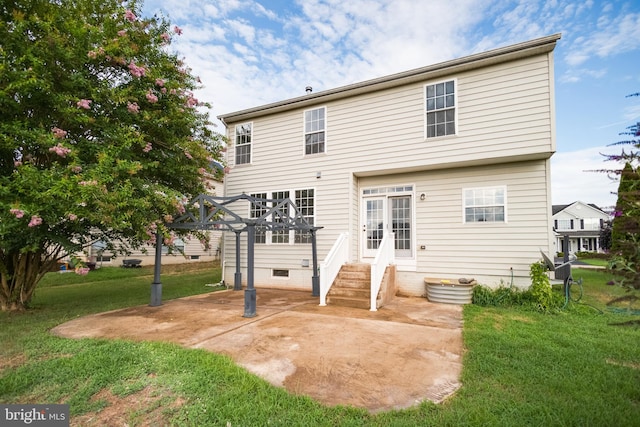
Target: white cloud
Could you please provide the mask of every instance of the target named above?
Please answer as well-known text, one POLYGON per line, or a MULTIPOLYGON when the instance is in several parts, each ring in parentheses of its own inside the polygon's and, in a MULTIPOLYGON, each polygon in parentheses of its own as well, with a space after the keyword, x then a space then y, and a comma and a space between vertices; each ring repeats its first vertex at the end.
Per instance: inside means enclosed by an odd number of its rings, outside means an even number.
POLYGON ((607 173, 594 171, 620 168, 615 162, 605 161, 603 154, 618 154, 622 151, 620 147, 601 146, 572 152, 555 153, 551 160, 552 190, 552 204, 568 204, 578 200, 587 203, 593 203, 601 207, 614 206, 617 198, 612 192, 616 192, 618 188, 618 182, 611 178, 607 173))
POLYGON ((572 68, 565 71, 565 73, 558 79, 562 83, 576 83, 583 80, 586 76, 595 79, 599 79, 605 77, 607 73, 607 69, 602 69, 594 70, 596 69, 578 68, 572 68))
POLYGON ((581 37, 576 39, 570 49, 570 53, 566 57, 567 63, 573 66, 580 65, 595 56, 601 58, 606 58, 613 55, 619 55, 640 48, 640 13, 627 13, 623 9, 618 16, 612 16, 604 15, 598 18, 597 26, 581 37))

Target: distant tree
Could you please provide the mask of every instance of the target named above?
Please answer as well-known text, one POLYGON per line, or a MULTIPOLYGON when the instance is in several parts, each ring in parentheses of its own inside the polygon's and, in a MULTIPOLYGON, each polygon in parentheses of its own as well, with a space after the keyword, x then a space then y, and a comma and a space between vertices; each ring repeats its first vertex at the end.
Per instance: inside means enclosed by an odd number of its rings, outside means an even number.
MULTIPOLYGON (((627 152, 623 147, 621 154, 607 156, 609 161, 616 161, 624 166, 614 171, 620 178, 616 208, 613 221, 611 237, 612 237, 611 248, 612 257, 609 266, 617 278, 617 283, 630 290, 640 290, 640 172, 639 168, 640 140, 640 122, 627 128, 621 135, 625 135, 629 138, 611 145, 622 145, 630 148, 627 152)), ((640 96, 637 93, 629 96, 640 96)))
POLYGON ((221 136, 211 131, 206 106, 193 97, 193 91, 199 87, 199 81, 167 46, 183 31, 160 18, 142 19, 136 0, 4 0, 0 5, 0 310, 24 310, 31 300, 38 281, 66 254, 77 252, 99 240, 116 250, 119 242, 125 240, 134 247, 153 242, 158 229, 170 245, 172 237, 164 225, 173 215, 184 211, 183 202, 206 190, 205 176, 212 161, 219 157, 221 136))
POLYGON ((600 248, 606 251, 610 251, 612 242, 612 221, 605 221, 602 226, 600 230, 599 237, 600 248))

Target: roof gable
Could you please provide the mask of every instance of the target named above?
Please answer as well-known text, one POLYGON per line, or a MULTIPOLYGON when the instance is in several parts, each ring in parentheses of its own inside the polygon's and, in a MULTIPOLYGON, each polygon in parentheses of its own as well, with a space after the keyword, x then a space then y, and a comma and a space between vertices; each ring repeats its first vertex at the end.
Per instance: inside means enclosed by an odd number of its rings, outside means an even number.
POLYGON ((568 215, 577 218, 602 218, 606 219, 610 216, 595 204, 589 204, 579 201, 578 201, 565 205, 552 205, 552 214, 554 217, 560 214, 568 215))

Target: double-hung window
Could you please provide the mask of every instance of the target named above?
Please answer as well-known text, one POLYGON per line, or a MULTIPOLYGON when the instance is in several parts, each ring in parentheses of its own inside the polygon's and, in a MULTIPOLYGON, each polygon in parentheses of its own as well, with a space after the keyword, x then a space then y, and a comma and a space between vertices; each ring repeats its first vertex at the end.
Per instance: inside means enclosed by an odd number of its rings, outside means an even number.
MULTIPOLYGON (((272 232, 271 240, 273 244, 282 243, 289 243, 289 228, 274 228, 272 232)), ((272 214, 272 221, 277 224, 280 223, 285 223, 289 214, 287 205, 287 212, 277 212, 277 211, 272 214)), ((272 199, 284 199, 289 198, 289 191, 279 191, 277 192, 272 192, 272 199)))
POLYGON ((324 107, 304 111, 304 139, 305 155, 323 153, 325 152, 326 107, 324 107))
POLYGON ((244 164, 249 164, 251 161, 252 128, 252 127, 252 122, 235 126, 235 165, 244 164))
MULTIPOLYGON (((302 190, 295 190, 295 203, 304 219, 311 225, 314 225, 315 212, 314 189, 306 189, 302 190)), ((310 232, 302 230, 297 230, 296 229, 294 243, 311 243, 311 236, 310 232)))
POLYGON ((456 104, 455 83, 454 79, 447 81, 425 86, 426 104, 426 137, 431 138, 449 135, 454 135, 456 132, 456 126, 455 119, 456 115, 455 106, 456 104))
MULTIPOLYGON (((259 218, 266 213, 268 209, 267 202, 256 201, 250 205, 249 217, 253 219, 259 218)), ((257 225, 255 231, 254 243, 261 244, 266 243, 266 227, 257 225)), ((249 196, 259 199, 267 199, 267 193, 254 193, 249 196)))
MULTIPOLYGON (((275 225, 268 227, 266 226, 256 225, 254 243, 261 244, 300 244, 311 243, 311 233, 307 230, 299 230, 287 225, 292 221, 290 217, 294 215, 293 209, 289 205, 285 205, 282 210, 274 210, 266 219, 275 225)), ((271 199, 280 200, 289 198, 293 195, 293 201, 304 219, 311 225, 315 224, 316 205, 315 198, 315 191, 312 187, 308 189, 295 189, 288 191, 275 191, 270 193, 263 192, 250 194, 251 197, 257 199, 249 205, 249 218, 256 219, 262 217, 271 209, 276 206, 274 201, 263 201, 269 194, 271 199)))
POLYGON ((464 222, 468 223, 485 222, 506 222, 506 187, 500 186, 498 187, 470 188, 463 190, 464 216, 464 222))

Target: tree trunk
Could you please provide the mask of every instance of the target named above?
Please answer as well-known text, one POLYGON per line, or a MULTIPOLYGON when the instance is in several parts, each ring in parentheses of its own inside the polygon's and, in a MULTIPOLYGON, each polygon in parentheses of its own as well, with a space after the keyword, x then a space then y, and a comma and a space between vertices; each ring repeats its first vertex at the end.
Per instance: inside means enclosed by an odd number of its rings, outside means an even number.
POLYGON ((44 250, 40 249, 30 252, 8 252, 0 251, 0 311, 24 311, 28 308, 38 283, 55 262, 56 257, 51 254, 46 254, 44 250))

